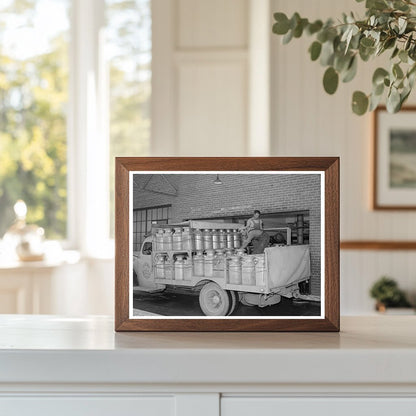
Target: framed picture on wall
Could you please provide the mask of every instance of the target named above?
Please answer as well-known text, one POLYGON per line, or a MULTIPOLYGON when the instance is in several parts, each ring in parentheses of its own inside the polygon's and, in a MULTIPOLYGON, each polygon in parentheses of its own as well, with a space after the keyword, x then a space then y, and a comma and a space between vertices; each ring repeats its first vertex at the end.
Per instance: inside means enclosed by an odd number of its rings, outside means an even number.
POLYGON ((393 114, 388 113, 384 107, 380 107, 374 113, 374 146, 373 205, 373 209, 398 210, 409 210, 416 209, 416 107, 405 107, 399 113, 393 114))
POLYGON ((339 158, 116 158, 116 269, 115 330, 123 331, 339 331, 339 158))

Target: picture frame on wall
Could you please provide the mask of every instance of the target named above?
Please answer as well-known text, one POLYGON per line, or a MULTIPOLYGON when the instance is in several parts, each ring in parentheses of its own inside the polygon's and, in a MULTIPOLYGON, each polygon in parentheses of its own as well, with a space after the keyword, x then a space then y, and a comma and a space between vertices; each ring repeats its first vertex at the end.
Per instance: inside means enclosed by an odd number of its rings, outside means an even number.
POLYGON ((339 157, 289 158, 269 157, 261 158, 123 158, 116 158, 115 271, 115 331, 339 331, 339 157))
POLYGON ((388 113, 385 107, 379 107, 374 111, 373 120, 373 210, 416 210, 416 107, 404 107, 399 113, 393 114, 388 113))

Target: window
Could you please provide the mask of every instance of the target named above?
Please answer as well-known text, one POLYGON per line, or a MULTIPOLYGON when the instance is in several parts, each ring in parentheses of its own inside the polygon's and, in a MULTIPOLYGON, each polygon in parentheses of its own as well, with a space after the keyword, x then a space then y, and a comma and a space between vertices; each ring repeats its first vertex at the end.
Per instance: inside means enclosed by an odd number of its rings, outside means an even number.
POLYGON ((171 218, 171 205, 166 205, 164 206, 160 206, 142 209, 137 209, 133 211, 133 251, 139 251, 142 244, 146 236, 150 234, 151 230, 152 224, 167 224, 171 218))
POLYGON ((68 58, 70 19, 70 0, 35 0, 31 1, 2 0, 0 8, 0 238, 14 220, 13 206, 17 199, 24 199, 28 207, 27 220, 44 227, 48 238, 65 239, 67 226, 67 121, 68 77, 69 67, 68 58))
POLYGON ((142 254, 147 255, 151 255, 152 251, 152 244, 151 242, 147 242, 143 244, 142 254))

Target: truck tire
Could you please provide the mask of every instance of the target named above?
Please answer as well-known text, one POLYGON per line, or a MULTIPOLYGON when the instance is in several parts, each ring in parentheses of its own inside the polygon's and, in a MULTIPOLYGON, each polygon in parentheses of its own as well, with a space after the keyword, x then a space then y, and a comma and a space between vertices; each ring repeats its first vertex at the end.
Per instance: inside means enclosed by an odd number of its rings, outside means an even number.
POLYGON ((199 297, 199 302, 202 312, 207 316, 226 316, 230 309, 231 303, 230 298, 226 290, 222 289, 217 283, 213 282, 209 282, 203 286, 200 292, 199 297))
POLYGON ((237 292, 233 291, 228 291, 228 292, 230 299, 230 308, 227 314, 227 315, 231 315, 234 311, 238 305, 239 301, 239 297, 237 292))

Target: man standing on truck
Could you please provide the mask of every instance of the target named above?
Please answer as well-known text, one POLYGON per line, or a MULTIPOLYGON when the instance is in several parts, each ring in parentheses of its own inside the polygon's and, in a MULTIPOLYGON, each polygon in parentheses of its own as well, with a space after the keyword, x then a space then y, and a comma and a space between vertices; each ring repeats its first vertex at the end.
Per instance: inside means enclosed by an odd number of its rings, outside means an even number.
POLYGON ((243 241, 242 246, 241 248, 244 249, 248 246, 253 239, 261 236, 263 232, 263 222, 260 218, 261 214, 259 210, 255 210, 254 213, 253 217, 247 220, 247 223, 245 228, 244 229, 247 235, 247 238, 243 241))

